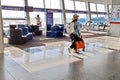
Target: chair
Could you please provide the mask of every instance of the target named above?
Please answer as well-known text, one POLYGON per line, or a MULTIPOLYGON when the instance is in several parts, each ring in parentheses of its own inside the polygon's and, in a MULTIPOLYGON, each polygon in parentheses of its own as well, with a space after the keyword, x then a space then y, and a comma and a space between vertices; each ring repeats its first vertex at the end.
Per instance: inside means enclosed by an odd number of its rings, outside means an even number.
POLYGON ((87 21, 85 24, 85 26, 84 24, 82 28, 83 30, 88 32, 88 31, 92 30, 93 26, 91 23, 93 23, 91 21, 87 21))
POLYGON ((42 35, 42 30, 39 29, 40 27, 36 25, 31 25, 32 31, 35 35, 42 35))
POLYGON ((28 41, 33 39, 33 36, 31 32, 29 32, 29 30, 27 26, 23 24, 19 24, 18 23, 17 28, 22 29, 22 36, 26 37, 27 38, 27 42, 28 41))
POLYGON ((10 25, 9 28, 10 30, 9 31, 10 33, 8 37, 8 43, 11 44, 22 44, 26 43, 26 37, 22 36, 22 29, 16 29, 16 25, 10 25))
POLYGON ((46 34, 47 37, 63 37, 64 30, 64 26, 56 25, 54 26, 52 26, 50 31, 47 31, 46 34))

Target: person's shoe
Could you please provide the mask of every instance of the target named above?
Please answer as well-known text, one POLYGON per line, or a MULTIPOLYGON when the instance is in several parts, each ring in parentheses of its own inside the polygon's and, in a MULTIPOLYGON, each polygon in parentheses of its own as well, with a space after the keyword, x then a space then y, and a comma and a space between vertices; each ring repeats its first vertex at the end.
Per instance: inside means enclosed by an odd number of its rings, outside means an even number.
POLYGON ((71 48, 68 48, 69 53, 71 53, 71 48))
POLYGON ((76 50, 74 50, 74 53, 79 55, 79 52, 76 50))
POLYGON ((83 47, 82 51, 85 52, 85 49, 83 47))

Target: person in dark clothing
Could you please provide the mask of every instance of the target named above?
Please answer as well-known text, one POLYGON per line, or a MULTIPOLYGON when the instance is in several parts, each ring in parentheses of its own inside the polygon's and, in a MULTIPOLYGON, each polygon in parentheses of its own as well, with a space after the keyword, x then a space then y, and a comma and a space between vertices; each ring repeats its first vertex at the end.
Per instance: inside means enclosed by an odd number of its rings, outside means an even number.
POLYGON ((106 28, 107 26, 106 22, 103 26, 103 32, 105 30, 105 26, 106 28))

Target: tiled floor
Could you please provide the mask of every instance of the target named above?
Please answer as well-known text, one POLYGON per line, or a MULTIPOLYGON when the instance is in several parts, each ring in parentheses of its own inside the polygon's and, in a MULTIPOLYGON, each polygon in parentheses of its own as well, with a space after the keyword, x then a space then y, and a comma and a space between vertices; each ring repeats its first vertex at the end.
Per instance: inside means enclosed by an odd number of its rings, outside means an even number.
MULTIPOLYGON (((22 50, 18 48, 12 47, 6 47, 5 50, 5 55, 0 57, 0 80, 120 80, 120 38, 111 37, 107 36, 100 36, 98 37, 84 38, 86 47, 85 52, 81 54, 77 57, 70 55, 69 54, 67 49, 71 43, 66 41, 54 42, 48 43, 44 43, 48 45, 45 46, 38 46, 34 47, 26 48, 22 50)), ((85 33, 82 35, 93 35, 96 33, 85 33)), ((98 34, 102 34, 103 33, 99 33, 95 32, 98 34)))

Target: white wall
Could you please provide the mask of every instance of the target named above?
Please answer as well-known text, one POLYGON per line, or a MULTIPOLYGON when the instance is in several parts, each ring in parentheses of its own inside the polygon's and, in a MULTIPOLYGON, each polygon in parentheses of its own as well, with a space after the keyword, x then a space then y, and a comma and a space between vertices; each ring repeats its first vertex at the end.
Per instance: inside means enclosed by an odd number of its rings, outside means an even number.
POLYGON ((120 5, 120 0, 112 0, 112 4, 115 5, 120 5))
POLYGON ((111 24, 109 34, 111 36, 120 37, 120 24, 111 24))

